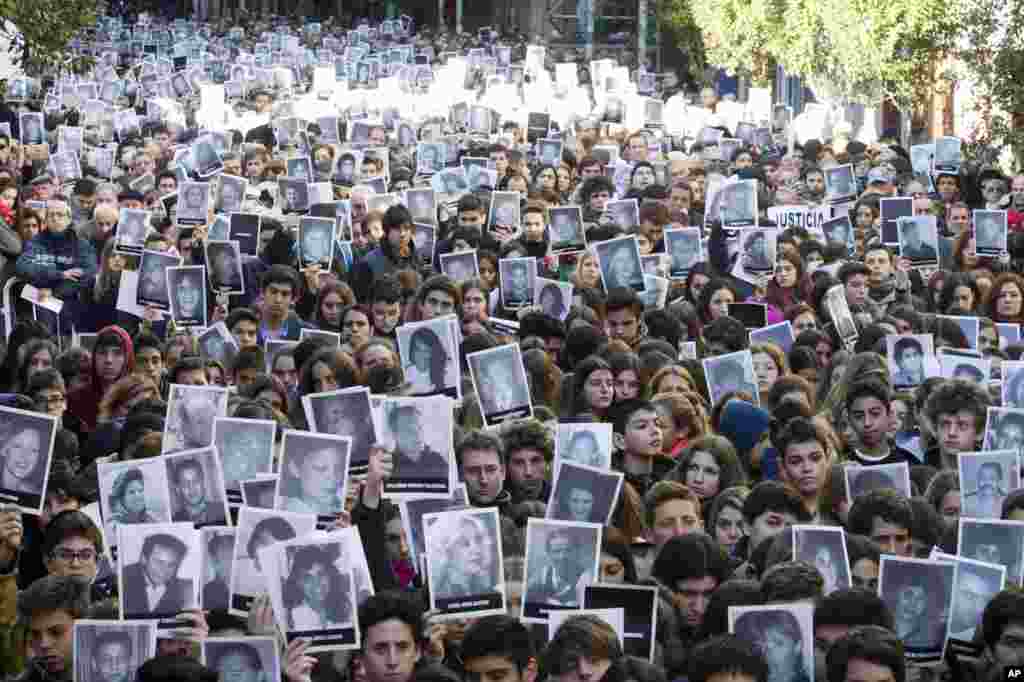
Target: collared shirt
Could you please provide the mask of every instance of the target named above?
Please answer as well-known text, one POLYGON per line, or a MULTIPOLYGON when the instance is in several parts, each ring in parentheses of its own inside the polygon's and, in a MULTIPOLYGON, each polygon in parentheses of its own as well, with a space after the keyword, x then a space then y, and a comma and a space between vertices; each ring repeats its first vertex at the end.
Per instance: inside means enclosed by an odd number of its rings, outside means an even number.
POLYGON ((156 607, 166 592, 167 587, 166 584, 162 585, 155 585, 145 572, 147 601, 150 610, 154 611, 156 607))

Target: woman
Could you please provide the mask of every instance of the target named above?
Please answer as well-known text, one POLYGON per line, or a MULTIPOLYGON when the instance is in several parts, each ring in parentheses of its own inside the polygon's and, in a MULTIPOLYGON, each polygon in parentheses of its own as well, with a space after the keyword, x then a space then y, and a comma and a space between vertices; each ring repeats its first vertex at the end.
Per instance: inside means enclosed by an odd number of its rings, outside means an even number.
POLYGON ((630 188, 641 192, 656 183, 656 175, 654 167, 650 162, 642 161, 636 164, 633 168, 630 177, 630 188))
POLYGON ((345 492, 342 487, 346 472, 341 468, 346 464, 346 458, 338 448, 330 446, 316 446, 308 451, 289 453, 283 466, 280 485, 281 490, 282 508, 288 511, 317 514, 324 517, 332 517, 344 511, 344 498, 345 492))
POLYGON ((133 524, 156 523, 170 520, 160 518, 148 510, 144 476, 142 470, 134 466, 119 473, 115 478, 109 498, 111 517, 110 523, 114 526, 118 524, 133 524))
POLYGON ((558 169, 558 180, 556 190, 561 199, 561 203, 568 203, 568 198, 572 195, 574 188, 574 180, 572 168, 567 164, 563 162, 558 169))
POLYGON ((730 557, 736 557, 738 545, 746 535, 746 527, 743 514, 743 505, 749 490, 744 485, 725 489, 714 499, 706 516, 706 532, 718 542, 728 553, 730 557))
MULTIPOLYGON (((327 347, 317 350, 303 365, 300 371, 298 390, 298 398, 311 394, 332 391, 358 385, 362 382, 362 375, 355 362, 350 355, 338 348, 327 347)), ((308 424, 300 400, 295 400, 288 416, 295 429, 308 429, 308 424)))
POLYGON ((551 192, 556 191, 558 180, 558 173, 554 166, 549 165, 545 165, 540 167, 535 176, 534 181, 534 190, 540 192, 551 192))
POLYGON ((91 286, 83 287, 81 295, 84 302, 95 306, 112 307, 116 305, 120 281, 122 272, 127 269, 133 269, 131 261, 138 261, 133 257, 128 257, 115 249, 115 240, 111 239, 104 246, 101 257, 99 270, 91 286))
POLYGON ((608 361, 614 375, 614 402, 618 403, 640 397, 642 387, 640 377, 641 369, 639 356, 631 351, 613 353, 609 355, 608 361))
POLYGON ((580 430, 574 432, 565 447, 565 451, 559 453, 559 459, 593 467, 603 467, 607 465, 605 459, 608 453, 603 453, 595 434, 589 430, 580 430))
POLYGON ((355 301, 352 291, 348 286, 333 280, 327 280, 320 288, 317 298, 313 322, 319 329, 341 333, 341 313, 344 307, 352 305, 355 301))
POLYGON ((985 304, 985 314, 996 323, 1019 323, 1024 322, 1024 280, 1021 276, 1014 273, 1003 273, 995 278, 985 304))
POLYGON ((46 339, 34 339, 24 347, 23 353, 18 372, 18 387, 17 392, 26 393, 32 374, 39 371, 54 367, 59 353, 57 347, 53 342, 46 339))
POLYGON ((750 350, 752 358, 753 369, 758 382, 758 389, 762 402, 766 399, 773 385, 779 378, 788 374, 789 370, 785 355, 779 347, 772 343, 759 343, 751 345, 750 350))
POLYGON ((433 585, 436 597, 444 599, 499 592, 497 561, 494 549, 496 530, 491 528, 488 519, 478 512, 439 517, 425 532, 431 536, 429 546, 440 551, 431 554, 431 569, 435 578, 433 585))
POLYGON ((596 255, 589 250, 580 255, 577 261, 575 271, 570 278, 575 286, 581 288, 602 289, 600 270, 596 255))
POLYGON ((610 365, 603 358, 593 355, 586 358, 577 366, 573 376, 573 400, 575 404, 570 407, 571 412, 565 416, 572 417, 588 416, 594 421, 600 421, 607 412, 613 401, 614 395, 614 376, 610 365))
POLYGON ((779 452, 778 461, 780 480, 795 489, 800 496, 807 512, 814 517, 816 524, 821 517, 822 498, 829 483, 830 466, 834 458, 830 445, 822 447, 818 444, 835 442, 836 438, 825 421, 820 418, 795 417, 783 429, 798 437, 793 443, 814 443, 817 447, 810 449, 789 447, 786 452, 779 452))
POLYGON ((29 493, 35 495, 42 495, 44 468, 48 443, 43 443, 43 434, 37 429, 23 423, 8 425, 0 434, 0 454, 3 470, 0 489, 7 493, 29 493))
POLYGON ((981 304, 981 296, 973 277, 966 273, 952 273, 945 280, 938 296, 937 303, 938 310, 941 314, 954 315, 974 315, 975 310, 981 304))
POLYGON ((680 394, 696 390, 695 383, 687 369, 677 364, 671 364, 661 368, 652 376, 649 385, 651 395, 679 393, 680 394))
POLYGON ((675 460, 693 440, 703 437, 710 427, 706 407, 700 395, 692 391, 681 393, 665 393, 655 394, 651 399, 658 411, 663 443, 662 452, 675 460))
POLYGON ((702 290, 697 308, 699 317, 702 324, 707 324, 728 315, 728 306, 739 301, 738 296, 731 283, 722 279, 717 279, 709 282, 702 290))
POLYGON ((678 463, 669 476, 670 480, 676 480, 688 486, 701 500, 703 510, 707 511, 720 491, 745 483, 745 477, 735 449, 728 439, 722 436, 710 434, 696 440, 680 455, 678 463))
POLYGON ((790 251, 781 253, 777 260, 775 274, 768 284, 765 301, 780 311, 784 311, 801 300, 803 296, 800 287, 803 277, 803 263, 798 255, 790 251))
POLYGON ((446 372, 449 362, 449 355, 434 330, 428 327, 420 327, 413 332, 409 339, 409 357, 411 362, 403 368, 406 381, 409 385, 410 395, 432 395, 446 391, 446 372))
POLYGON ((297 548, 292 559, 292 568, 282 591, 283 604, 288 611, 289 629, 297 631, 323 630, 334 628, 351 623, 353 608, 351 600, 351 579, 349 575, 342 574, 337 567, 337 545, 312 545, 297 548))
POLYGON ((489 294, 490 288, 479 278, 471 278, 459 283, 462 301, 460 315, 464 333, 466 332, 466 325, 478 324, 482 325, 487 321, 489 314, 489 294))

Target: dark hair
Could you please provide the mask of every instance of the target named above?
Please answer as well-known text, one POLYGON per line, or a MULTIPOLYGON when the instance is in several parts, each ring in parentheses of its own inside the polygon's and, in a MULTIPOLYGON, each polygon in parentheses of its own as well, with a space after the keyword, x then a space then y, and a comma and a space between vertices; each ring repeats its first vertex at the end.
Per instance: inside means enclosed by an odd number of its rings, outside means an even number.
POLYGON ((103 552, 103 539, 101 531, 86 513, 76 510, 67 510, 56 514, 46 527, 42 541, 41 552, 44 557, 50 556, 59 544, 67 538, 79 537, 90 541, 97 553, 103 552))
POLYGON ((299 275, 293 267, 281 264, 274 264, 260 277, 260 291, 263 291, 272 284, 279 284, 286 285, 291 287, 293 296, 297 296, 301 290, 301 281, 299 275))
POLYGON ((221 663, 226 656, 233 655, 239 655, 246 659, 251 667, 256 670, 262 669, 262 661, 258 651, 255 647, 248 643, 235 641, 237 642, 228 642, 221 644, 218 643, 214 650, 210 652, 210 667, 219 673, 221 663))
POLYGON ((688 682, 705 682, 715 675, 728 675, 750 679, 754 682, 766 682, 769 674, 769 667, 763 655, 757 647, 749 641, 731 634, 725 634, 702 641, 692 648, 687 657, 686 675, 688 682))
POLYGON ((558 676, 576 667, 580 658, 600 660, 610 660, 613 664, 624 656, 621 644, 614 630, 604 621, 593 615, 577 615, 569 618, 560 626, 543 653, 543 672, 549 676, 558 676))
POLYGON ((870 537, 875 517, 880 518, 899 527, 906 528, 909 532, 913 525, 913 511, 908 500, 891 489, 881 489, 872 491, 856 499, 853 503, 848 516, 847 526, 848 532, 870 537))
POLYGON ((279 517, 268 517, 259 521, 254 527, 251 533, 246 548, 247 556, 256 559, 256 540, 260 535, 267 534, 274 538, 277 542, 291 539, 296 537, 296 533, 293 527, 286 521, 279 517))
POLYGON ((389 207, 385 213, 382 221, 382 225, 385 235, 391 230, 413 222, 412 216, 408 209, 402 204, 396 204, 389 207))
POLYGON ((658 414, 657 408, 653 402, 646 400, 636 398, 612 404, 608 411, 607 417, 613 424, 613 432, 619 434, 624 434, 627 426, 635 413, 645 411, 658 414))
POLYGON ((102 630, 99 631, 93 644, 93 657, 98 656, 102 647, 111 644, 120 644, 124 645, 130 656, 133 651, 133 641, 132 636, 128 631, 122 630, 102 630))
POLYGON ((826 662, 828 682, 844 682, 847 678, 847 668, 851 660, 859 659, 887 667, 891 670, 896 682, 905 682, 904 644, 890 629, 871 625, 854 628, 832 645, 828 652, 826 662))
POLYGON ((231 366, 232 371, 236 374, 244 370, 256 369, 260 372, 265 371, 266 366, 266 362, 263 349, 257 345, 240 349, 233 359, 231 366))
POLYGON ((826 435, 812 418, 798 416, 791 419, 777 432, 773 433, 771 439, 780 460, 785 459, 787 450, 791 445, 812 442, 818 442, 827 455, 828 447, 826 435))
POLYGON ((759 483, 753 487, 744 501, 742 513, 747 523, 752 524, 755 519, 767 511, 794 515, 799 520, 806 520, 809 515, 796 491, 777 481, 768 480, 759 483))
POLYGON ((331 623, 346 623, 351 619, 352 605, 350 599, 349 588, 351 584, 351 576, 341 574, 335 563, 338 558, 339 546, 308 545, 297 548, 292 560, 291 571, 283 588, 283 602, 286 610, 301 605, 304 600, 303 582, 307 573, 317 564, 323 565, 329 584, 326 618, 331 623))
MULTIPOLYGON (((836 590, 820 599, 815 606, 814 615, 815 628, 822 626, 839 626, 852 627, 873 625, 893 629, 893 615, 881 597, 865 589, 854 588, 836 590)), ((855 563, 851 557, 851 565, 855 563)))
POLYGON ((365 651, 368 643, 368 633, 371 627, 388 620, 397 620, 409 627, 413 641, 418 644, 421 638, 421 626, 423 610, 417 600, 411 594, 392 590, 377 593, 369 597, 359 606, 358 619, 363 650, 365 651))
POLYGON ((138 670, 136 678, 138 682, 218 682, 219 676, 217 672, 192 659, 169 654, 155 657, 146 661, 138 670))
POLYGON ((847 390, 845 398, 845 405, 847 410, 850 410, 854 402, 858 399, 864 397, 873 397, 882 402, 887 413, 890 409, 891 392, 887 384, 878 378, 870 377, 859 380, 855 380, 847 390))
POLYGON ((82 617, 88 611, 90 603, 90 580, 80 577, 65 577, 48 575, 38 579, 17 595, 17 607, 20 621, 27 624, 36 614, 55 611, 65 611, 76 619, 82 617))
POLYGON ((148 557, 157 545, 169 548, 177 554, 179 561, 183 559, 188 551, 187 545, 181 540, 175 536, 165 533, 156 533, 146 537, 143 542, 140 557, 144 559, 148 557))
POLYGON ((1012 624, 1024 624, 1024 593, 1017 590, 1005 589, 994 596, 985 608, 982 617, 982 630, 984 642, 989 649, 993 649, 999 641, 1006 627, 1012 624))
POLYGON ((662 547, 651 569, 651 575, 663 584, 673 589, 678 581, 711 577, 719 584, 728 577, 731 571, 729 560, 723 549, 709 536, 702 532, 696 532, 672 538, 662 547))
POLYGON ((260 317, 253 309, 245 307, 239 307, 232 310, 225 321, 226 328, 230 331, 236 326, 238 322, 245 320, 257 325, 257 327, 260 323, 260 317))
MULTIPOLYGON (((785 561, 766 568, 761 578, 761 592, 766 603, 779 602, 790 602, 808 599, 818 600, 824 594, 824 579, 819 571, 813 566, 803 561, 785 561)), ((780 541, 792 542, 792 534, 784 532, 769 540, 765 540, 762 544, 770 544, 780 541)))
POLYGON ((511 659, 521 673, 526 669, 535 653, 529 630, 518 619, 505 615, 492 615, 478 619, 466 630, 461 647, 461 659, 467 662, 471 659, 493 656, 511 659))

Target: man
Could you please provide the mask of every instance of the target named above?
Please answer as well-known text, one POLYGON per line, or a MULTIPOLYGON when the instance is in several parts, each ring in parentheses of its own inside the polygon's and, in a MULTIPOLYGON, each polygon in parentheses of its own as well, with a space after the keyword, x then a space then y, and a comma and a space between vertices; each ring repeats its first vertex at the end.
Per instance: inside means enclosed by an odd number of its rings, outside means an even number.
POLYGON ((337 170, 336 181, 342 185, 350 185, 354 183, 355 168, 356 162, 354 154, 350 153, 344 153, 339 158, 337 170))
POLYGON ((422 610, 412 595, 391 591, 384 591, 367 598, 359 607, 358 621, 361 630, 362 666, 367 682, 410 682, 422 655, 420 636, 422 625, 422 610))
POLYGON ((605 318, 604 323, 605 331, 610 339, 622 341, 634 349, 644 339, 644 329, 641 323, 643 312, 643 305, 638 295, 633 289, 625 287, 619 287, 609 290, 605 305, 605 318))
POLYGON ((26 114, 21 118, 21 136, 23 145, 40 145, 44 143, 44 134, 41 122, 41 115, 26 114))
POLYGON ((988 214, 979 216, 976 220, 976 248, 988 254, 990 250, 1003 250, 1005 242, 1003 238, 1004 234, 1001 224, 997 215, 988 214))
POLYGON ((512 261, 507 266, 506 277, 502 278, 503 283, 507 278, 507 286, 504 297, 503 302, 506 307, 521 307, 528 304, 532 301, 532 291, 528 268, 526 263, 521 261, 512 261))
POLYGON ((876 543, 884 553, 905 557, 911 556, 911 528, 913 524, 913 513, 909 502, 895 491, 883 489, 869 492, 853 501, 849 512, 847 526, 848 532, 866 536, 876 543))
POLYGON ((172 287, 175 295, 174 299, 175 305, 176 319, 189 323, 202 322, 204 318, 203 304, 203 295, 205 285, 199 272, 183 271, 178 279, 175 287, 172 281, 172 287))
POLYGON ((963 495, 963 514, 970 517, 981 518, 1000 518, 1003 502, 1008 492, 1002 488, 1004 478, 1002 466, 999 462, 989 461, 984 463, 978 468, 976 489, 963 495))
POLYGON ((815 680, 826 680, 826 658, 834 645, 855 628, 866 626, 883 627, 890 631, 893 627, 893 617, 884 601, 874 592, 863 589, 841 589, 833 592, 819 600, 815 606, 814 619, 815 667, 815 680))
POLYGON ((763 652, 754 644, 731 634, 717 636, 700 642, 691 650, 687 664, 686 679, 690 682, 754 682, 767 682, 769 671, 763 652))
POLYGON ((1021 538, 1017 527, 1009 525, 987 525, 983 527, 972 525, 969 532, 964 531, 964 537, 959 547, 960 556, 979 561, 1006 566, 1006 584, 1019 584, 1021 568, 1021 538))
POLYGON ((550 496, 551 488, 548 473, 548 465, 553 458, 553 442, 547 430, 535 418, 511 423, 503 433, 503 443, 505 447, 505 464, 508 476, 506 482, 513 504, 529 500, 538 500, 546 503, 550 496))
POLYGON ((641 494, 646 494, 655 482, 662 479, 672 465, 670 460, 661 457, 662 439, 663 434, 659 422, 660 417, 656 406, 651 402, 639 399, 632 399, 613 404, 608 415, 613 424, 613 445, 616 451, 613 457, 613 468, 624 472, 626 480, 641 494))
POLYGON ((545 553, 540 562, 541 569, 528 578, 527 593, 532 603, 558 606, 564 608, 580 608, 580 586, 594 581, 596 576, 592 575, 593 569, 582 560, 575 539, 573 529, 560 526, 549 526, 549 531, 544 540, 545 553))
POLYGON ((480 507, 497 506, 499 510, 511 503, 511 494, 505 490, 506 471, 504 462, 502 442, 493 435, 480 431, 471 431, 457 446, 455 452, 461 479, 465 482, 468 499, 472 505, 480 507))
POLYGON ((440 479, 447 480, 449 471, 449 463, 440 453, 430 448, 424 437, 424 426, 418 407, 407 404, 394 407, 388 415, 388 426, 395 439, 396 448, 394 476, 405 476, 417 479, 440 479))
POLYGON ((736 554, 740 556, 749 558, 761 544, 777 536, 798 522, 810 522, 811 518, 806 512, 803 503, 796 490, 778 481, 763 481, 753 487, 744 501, 742 513, 748 534, 738 542, 736 554))
POLYGON ((982 632, 984 644, 984 656, 978 664, 994 673, 1002 673, 1006 666, 1024 666, 1024 593, 1010 589, 998 593, 986 606, 982 618, 982 632))
POLYGON ((30 664, 21 679, 27 682, 45 682, 49 680, 71 680, 73 670, 74 620, 85 617, 89 608, 89 581, 82 578, 47 576, 41 578, 17 595, 17 608, 19 620, 25 624, 26 655, 30 664))
POLYGON ((256 647, 246 642, 240 641, 233 642, 217 643, 210 655, 209 667, 217 672, 221 680, 237 682, 256 682, 268 676, 264 670, 260 654, 256 647))
POLYGON ((958 565, 954 601, 956 606, 950 624, 950 638, 961 641, 974 642, 977 628, 982 625, 982 618, 985 607, 998 591, 1000 586, 996 580, 987 579, 982 573, 984 569, 961 561, 958 565))
POLYGON ((753 183, 743 182, 728 186, 723 188, 722 201, 720 212, 722 224, 726 226, 751 223, 756 216, 751 214, 755 206, 754 187, 753 183))
POLYGON ((671 242, 671 247, 672 263, 671 268, 673 276, 683 275, 689 271, 700 258, 699 239, 699 235, 685 233, 675 235, 671 242))
POLYGON ((613 245, 606 253, 606 258, 603 264, 605 286, 609 291, 618 288, 639 289, 643 284, 642 270, 638 267, 637 254, 633 241, 625 241, 613 245))
POLYGON ((729 577, 731 567, 727 556, 718 544, 703 532, 696 532, 670 539, 662 548, 652 568, 652 576, 659 586, 659 621, 656 635, 664 655, 663 664, 669 677, 674 679, 684 672, 689 646, 697 641, 712 593, 729 577))
POLYGON ((277 264, 270 267, 261 278, 262 304, 259 308, 260 317, 259 340, 260 345, 268 339, 299 341, 302 329, 314 328, 299 318, 294 309, 301 287, 298 273, 291 266, 277 264))
POLYGON ((177 537, 164 533, 155 533, 144 540, 138 562, 124 567, 123 572, 124 592, 122 596, 124 614, 137 617, 148 614, 153 617, 173 615, 193 606, 192 579, 177 578, 178 570, 188 551, 187 545, 177 537))
MULTIPOLYGON (((551 242, 558 244, 569 244, 579 241, 577 234, 577 227, 573 213, 566 211, 552 212, 551 235, 551 242)), ((532 211, 528 208, 524 220, 524 229, 528 236, 532 228, 535 232, 538 224, 542 232, 544 221, 542 211, 532 211)))
POLYGON ((204 471, 201 463, 193 457, 182 457, 171 461, 168 466, 171 483, 172 499, 175 503, 172 512, 172 520, 176 522, 191 522, 197 527, 208 525, 225 525, 226 521, 223 505, 218 506, 215 501, 208 499, 204 471))
POLYGON ((79 237, 72 227, 70 207, 62 200, 51 200, 46 203, 45 229, 28 242, 16 262, 16 274, 37 288, 50 291, 54 297, 74 306, 81 286, 96 274, 98 259, 91 242, 79 237))
POLYGON ((268 473, 271 462, 269 453, 259 431, 251 428, 244 428, 232 424, 230 428, 218 428, 217 441, 218 452, 221 457, 226 489, 239 490, 239 480, 255 478, 258 473, 268 473))
POLYGON ((793 682, 806 681, 810 679, 803 655, 803 634, 796 616, 791 612, 779 610, 756 610, 739 615, 734 624, 734 629, 737 636, 745 640, 757 642, 764 655, 769 667, 769 680, 785 680, 793 682))
POLYGON ((131 681, 133 661, 133 641, 131 632, 123 631, 99 631, 93 643, 90 662, 90 668, 92 673, 91 682, 126 682, 131 681))
POLYGON ((898 370, 893 373, 893 386, 898 387, 917 387, 924 381, 924 372, 923 361, 924 355, 922 345, 917 339, 910 337, 900 337, 893 345, 893 359, 898 370))
POLYGON ((374 281, 383 276, 407 268, 415 268, 417 259, 413 239, 414 228, 412 216, 406 208, 400 204, 389 207, 384 216, 382 223, 385 237, 379 247, 369 252, 364 259, 360 260, 353 269, 351 282, 358 300, 368 300, 374 281))
POLYGON ((229 583, 235 539, 233 533, 221 532, 211 534, 207 543, 207 555, 212 571, 212 579, 203 586, 202 598, 204 608, 214 610, 222 610, 226 611, 229 607, 229 583))
POLYGON ((644 533, 646 539, 654 545, 655 555, 671 538, 678 537, 702 530, 702 523, 700 501, 694 492, 681 483, 665 480, 655 483, 644 497, 645 528, 644 533))
POLYGON ((460 650, 466 679, 471 682, 535 682, 539 673, 529 629, 516 618, 504 615, 492 615, 478 619, 465 630, 460 650))
POLYGON ((826 660, 827 682, 903 682, 906 678, 906 665, 903 642, 889 629, 877 626, 868 625, 855 628, 837 641, 830 650, 826 660))
POLYGON ((228 214, 239 211, 241 207, 242 193, 242 185, 240 179, 236 179, 221 175, 220 181, 220 192, 217 204, 218 211, 228 214))
POLYGON ((869 269, 864 263, 857 261, 851 261, 843 264, 837 274, 837 278, 844 286, 844 292, 847 304, 853 313, 862 311, 867 301, 868 293, 868 283, 871 273, 869 269))
POLYGON ((935 433, 937 445, 925 453, 925 463, 936 467, 957 470, 957 455, 961 452, 973 452, 978 450, 985 427, 988 407, 990 403, 987 392, 974 383, 962 380, 951 379, 943 382, 933 390, 924 406, 923 415, 930 423, 935 433))
POLYGON ((238 256, 231 243, 225 244, 207 244, 207 252, 211 274, 211 287, 216 291, 233 291, 237 292, 242 290, 242 266, 238 256))
POLYGON ((850 443, 847 452, 846 460, 866 466, 904 462, 917 463, 917 459, 909 452, 895 445, 890 438, 890 427, 893 421, 891 393, 885 381, 874 378, 865 378, 852 384, 848 389, 845 401, 850 427, 855 437, 850 443))
POLYGON ((920 228, 917 219, 908 219, 904 218, 899 221, 898 225, 901 232, 901 257, 909 259, 912 263, 923 262, 932 262, 937 261, 937 254, 934 246, 923 241, 920 228))

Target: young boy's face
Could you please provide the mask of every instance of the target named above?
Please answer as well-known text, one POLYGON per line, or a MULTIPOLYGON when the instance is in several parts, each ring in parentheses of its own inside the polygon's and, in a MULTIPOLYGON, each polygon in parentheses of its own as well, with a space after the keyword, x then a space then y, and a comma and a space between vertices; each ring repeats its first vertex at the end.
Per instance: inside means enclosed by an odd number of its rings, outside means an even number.
POLYGON ((458 215, 459 227, 481 227, 484 222, 484 215, 483 211, 477 210, 460 211, 458 215))

